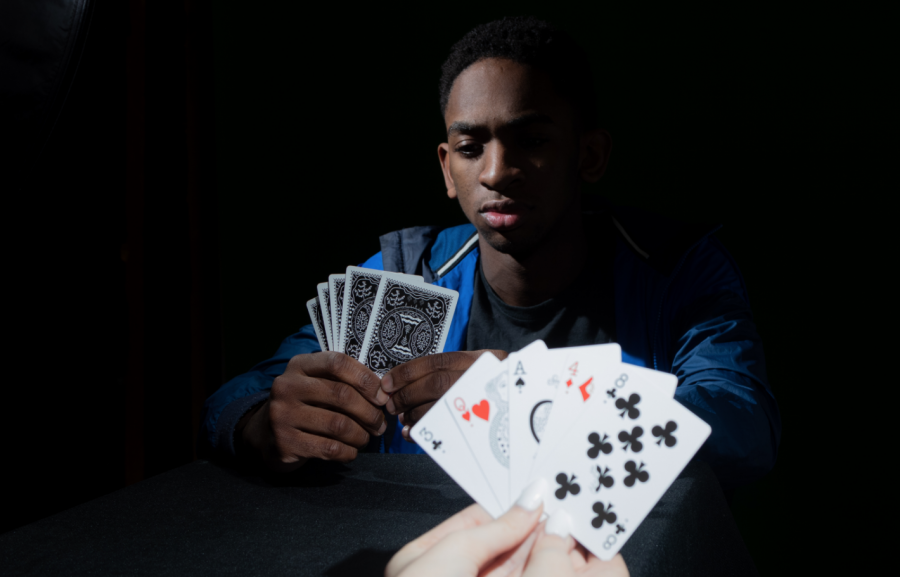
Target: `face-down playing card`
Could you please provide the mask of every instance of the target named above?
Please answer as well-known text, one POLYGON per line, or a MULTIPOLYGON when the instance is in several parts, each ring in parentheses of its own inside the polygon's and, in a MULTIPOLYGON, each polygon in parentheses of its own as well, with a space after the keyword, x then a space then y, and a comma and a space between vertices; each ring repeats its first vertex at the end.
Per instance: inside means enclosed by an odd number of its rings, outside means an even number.
POLYGON ((503 511, 510 506, 509 485, 509 460, 510 454, 508 396, 508 375, 506 361, 499 361, 492 353, 483 353, 476 361, 442 397, 445 405, 452 415, 478 466, 503 511))
POLYGON ((328 350, 334 350, 334 340, 332 336, 331 310, 330 299, 330 295, 328 283, 324 282, 317 285, 317 291, 320 305, 319 310, 322 320, 322 327, 325 334, 328 346, 328 350))
POLYGON ((344 351, 339 347, 341 322, 341 315, 343 311, 344 285, 346 277, 346 273, 341 274, 333 274, 328 276, 328 283, 330 299, 330 314, 332 330, 333 350, 340 352, 344 351))
POLYGON ((328 343, 325 334, 323 324, 324 322, 321 313, 320 302, 318 297, 309 300, 306 304, 318 342, 322 351, 329 351, 328 343))
POLYGON ((499 517, 503 512, 460 431, 454 422, 454 416, 444 403, 438 402, 411 428, 410 434, 412 439, 447 472, 449 476, 494 518, 499 517))
POLYGON ((381 280, 386 277, 405 278, 407 283, 412 284, 425 282, 421 276, 406 275, 356 267, 347 267, 345 278, 343 308, 338 346, 340 351, 359 361, 362 348, 381 280))
POLYGON ((454 314, 459 296, 454 290, 419 282, 411 282, 407 277, 387 274, 382 277, 374 302, 369 322, 361 348, 359 360, 381 377, 394 367, 420 357, 441 353, 445 344, 449 327, 454 314))
POLYGON ((611 377, 605 374, 597 386, 598 394, 566 432, 548 459, 536 466, 532 477, 542 477, 551 484, 544 501, 547 514, 562 509, 569 514, 573 536, 600 559, 609 560, 616 554, 702 445, 711 432, 709 425, 674 400, 664 395, 659 388, 641 379, 631 378, 631 365, 622 364, 620 373, 611 377))

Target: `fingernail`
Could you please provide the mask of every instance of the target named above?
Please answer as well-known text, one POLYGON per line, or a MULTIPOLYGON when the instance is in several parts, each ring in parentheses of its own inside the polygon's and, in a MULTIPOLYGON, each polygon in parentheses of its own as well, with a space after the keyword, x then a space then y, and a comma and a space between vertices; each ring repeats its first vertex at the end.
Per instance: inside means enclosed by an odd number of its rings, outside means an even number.
POLYGON ((376 394, 376 402, 381 405, 384 405, 391 396, 384 392, 382 388, 380 388, 376 394))
POLYGON ((558 510, 550 516, 545 525, 545 533, 556 535, 564 539, 566 539, 570 533, 570 516, 563 510, 558 510))
POLYGON ((408 440, 410 440, 411 439, 410 434, 410 426, 406 426, 402 429, 401 433, 404 438, 408 440))
POLYGON ((543 500, 543 495, 547 487, 547 482, 542 478, 537 478, 530 484, 526 488, 516 502, 517 505, 529 511, 533 511, 539 507, 543 500))
POLYGON ((382 378, 382 388, 390 393, 393 387, 393 381, 392 377, 390 373, 386 373, 382 378))
POLYGON ((383 422, 377 433, 379 436, 383 434, 386 430, 387 426, 386 422, 383 422))
POLYGON ((404 413, 399 413, 397 416, 398 420, 402 425, 406 425, 404 418, 404 413))
POLYGON ((396 408, 392 398, 389 398, 386 403, 386 407, 388 412, 393 415, 396 414, 396 408))

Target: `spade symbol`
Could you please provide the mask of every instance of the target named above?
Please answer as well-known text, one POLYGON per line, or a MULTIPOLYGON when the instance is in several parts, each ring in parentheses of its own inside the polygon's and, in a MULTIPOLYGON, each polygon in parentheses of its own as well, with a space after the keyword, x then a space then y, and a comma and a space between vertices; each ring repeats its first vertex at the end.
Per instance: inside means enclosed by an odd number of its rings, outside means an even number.
POLYGON ((656 444, 661 446, 661 444, 664 440, 667 447, 673 447, 677 441, 672 433, 677 429, 677 424, 673 421, 668 421, 664 428, 657 425, 652 428, 652 434, 656 437, 660 437, 656 444))
POLYGON ((613 506, 611 502, 606 508, 602 502, 595 502, 592 508, 595 513, 597 513, 597 517, 591 521, 591 525, 595 528, 601 528, 604 522, 611 524, 615 523, 617 519, 617 514, 611 511, 613 506))
POLYGON ((626 431, 621 431, 618 436, 619 440, 624 443, 623 450, 627 451, 630 445, 632 451, 636 453, 640 452, 642 449, 642 443, 639 439, 642 435, 644 431, 640 426, 637 426, 632 429, 632 433, 630 434, 626 431))
POLYGON ((605 467, 602 471, 599 466, 596 466, 598 485, 594 492, 599 492, 602 487, 611 488, 614 483, 614 479, 608 475, 609 471, 609 467, 605 467))
POLYGON ((625 469, 630 473, 623 481, 626 487, 630 487, 634 486, 635 482, 639 481, 643 483, 648 481, 649 477, 649 473, 644 468, 645 465, 642 461, 639 466, 633 461, 629 461, 625 463, 625 469))
POLYGON ((521 392, 521 387, 522 387, 526 384, 520 376, 516 382, 515 381, 515 385, 521 392))
POLYGON ((632 393, 629 397, 627 402, 622 398, 617 399, 615 404, 618 409, 623 409, 619 416, 623 418, 627 412, 629 419, 634 419, 638 418, 640 414, 640 410, 636 408, 641 399, 637 393, 632 393))
POLYGON ((593 445, 587 452, 587 456, 592 459, 597 457, 601 451, 605 454, 609 454, 613 448, 611 443, 606 442, 608 435, 604 434, 602 440, 597 432, 592 432, 588 437, 588 441, 593 445))
POLYGON ((580 485, 574 482, 577 477, 573 474, 569 479, 566 474, 561 472, 556 476, 556 482, 560 484, 560 487, 554 492, 557 499, 563 500, 569 492, 573 495, 577 495, 580 491, 580 485))

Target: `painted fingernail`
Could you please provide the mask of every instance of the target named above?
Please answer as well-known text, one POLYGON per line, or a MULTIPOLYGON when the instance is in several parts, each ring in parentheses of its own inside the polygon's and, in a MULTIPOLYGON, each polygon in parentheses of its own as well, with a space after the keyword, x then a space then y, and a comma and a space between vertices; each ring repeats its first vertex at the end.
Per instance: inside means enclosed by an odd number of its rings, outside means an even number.
POLYGON ((539 507, 543 500, 543 495, 547 488, 547 482, 542 478, 537 478, 530 484, 526 488, 516 502, 517 505, 529 511, 533 511, 539 507))
POLYGON ((382 378, 382 387, 384 390, 389 392, 392 391, 393 385, 393 380, 391 374, 387 372, 382 378))
POLYGON ((389 395, 380 388, 376 394, 376 402, 381 405, 383 405, 390 399, 390 395, 389 395))
POLYGON ((396 408, 392 398, 389 398, 386 402, 386 406, 388 413, 393 414, 391 415, 396 414, 396 408))
POLYGON ((557 510, 548 519, 545 526, 545 533, 556 535, 564 539, 570 534, 570 516, 563 510, 557 510))

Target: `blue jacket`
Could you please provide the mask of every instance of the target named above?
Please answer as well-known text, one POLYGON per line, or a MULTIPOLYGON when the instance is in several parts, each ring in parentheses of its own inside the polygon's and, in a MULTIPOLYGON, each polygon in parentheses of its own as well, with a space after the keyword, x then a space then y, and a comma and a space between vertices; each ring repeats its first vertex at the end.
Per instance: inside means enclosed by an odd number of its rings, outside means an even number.
MULTIPOLYGON (((724 486, 731 487, 759 478, 773 468, 779 443, 781 426, 778 408, 767 382, 762 345, 753 322, 745 284, 736 264, 712 233, 718 228, 678 224, 638 210, 604 207, 597 214, 612 214, 616 229, 615 278, 616 338, 622 349, 625 362, 675 374, 680 381, 674 398, 710 424, 713 432, 697 456, 711 465, 724 486)), ((479 251, 474 227, 468 224, 451 228, 415 227, 381 236, 381 251, 363 263, 362 267, 423 275, 428 282, 458 291, 460 296, 444 351, 462 350, 465 345, 479 251)), ((284 340, 274 356, 223 385, 204 405, 200 442, 206 451, 226 458, 234 456, 233 431, 241 415, 268 397, 274 378, 282 374, 291 356, 321 350, 310 324, 284 340)), ((419 447, 403 440, 395 423, 388 423, 392 438, 381 442, 381 452, 422 453, 419 447)))

